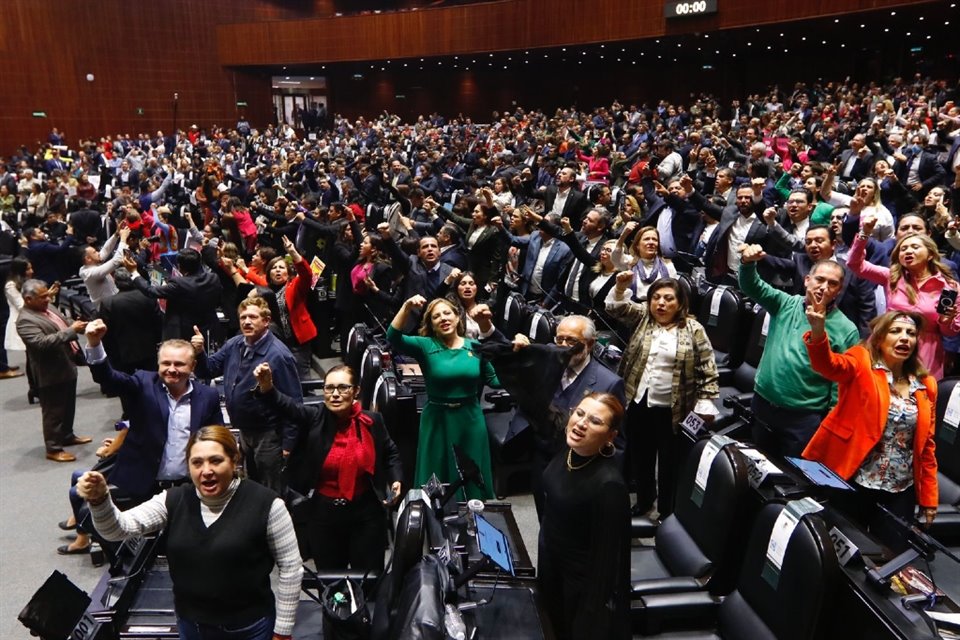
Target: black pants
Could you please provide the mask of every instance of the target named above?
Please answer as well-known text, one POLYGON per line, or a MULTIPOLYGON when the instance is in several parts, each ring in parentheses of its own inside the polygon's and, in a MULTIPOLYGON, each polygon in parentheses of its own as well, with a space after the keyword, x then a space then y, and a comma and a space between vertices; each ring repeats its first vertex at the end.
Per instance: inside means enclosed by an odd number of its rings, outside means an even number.
POLYGON ((775 405, 755 392, 751 405, 755 418, 752 433, 755 444, 765 453, 783 456, 800 457, 803 451, 822 421, 825 414, 820 412, 788 409, 775 405))
POLYGON ((647 512, 657 500, 658 511, 662 519, 673 512, 677 473, 677 467, 680 463, 678 435, 673 430, 672 412, 670 407, 649 407, 645 396, 640 403, 630 402, 627 412, 627 467, 636 487, 637 496, 636 511, 647 512))
POLYGON ((259 432, 242 430, 240 440, 247 476, 252 480, 269 488, 283 496, 283 490, 282 471, 284 463, 282 453, 282 445, 280 436, 274 431, 259 432))
POLYGON ((901 492, 891 492, 866 488, 854 483, 856 490, 856 497, 848 505, 848 512, 878 540, 895 551, 905 551, 907 536, 902 528, 878 506, 881 505, 900 518, 908 523, 914 524, 916 508, 916 493, 913 485, 901 492))
POLYGON ((313 496, 315 511, 307 527, 308 544, 317 570, 352 569, 358 571, 382 571, 384 564, 384 552, 387 542, 387 522, 384 509, 374 492, 369 490, 361 496, 341 506, 320 495, 313 496))
POLYGON ((63 445, 74 437, 74 428, 76 400, 77 378, 65 382, 47 386, 37 389, 41 410, 43 434, 47 453, 61 452, 63 445))

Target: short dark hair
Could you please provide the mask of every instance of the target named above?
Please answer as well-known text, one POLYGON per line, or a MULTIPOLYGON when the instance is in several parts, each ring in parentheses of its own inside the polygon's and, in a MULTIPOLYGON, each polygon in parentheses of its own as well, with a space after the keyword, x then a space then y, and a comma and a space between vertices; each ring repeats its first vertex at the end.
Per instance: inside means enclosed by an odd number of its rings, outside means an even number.
POLYGON ((183 249, 178 252, 177 265, 179 270, 185 275, 191 275, 199 272, 202 266, 201 256, 195 249, 183 249))

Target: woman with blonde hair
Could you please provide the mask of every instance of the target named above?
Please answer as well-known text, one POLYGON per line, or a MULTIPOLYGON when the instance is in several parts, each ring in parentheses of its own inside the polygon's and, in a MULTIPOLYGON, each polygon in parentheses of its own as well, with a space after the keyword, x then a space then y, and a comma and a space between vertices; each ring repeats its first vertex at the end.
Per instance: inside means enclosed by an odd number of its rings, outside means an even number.
POLYGON ((663 257, 660 248, 660 236, 656 227, 648 226, 640 228, 633 237, 628 249, 624 250, 626 240, 637 227, 637 223, 630 221, 623 230, 611 255, 611 261, 620 270, 630 270, 635 277, 630 287, 635 300, 641 301, 646 299, 647 290, 652 283, 661 278, 677 278, 677 272, 671 260, 663 257))
POLYGON ((943 378, 945 355, 941 337, 957 335, 960 331, 960 319, 957 315, 955 304, 944 314, 938 313, 938 304, 943 290, 957 290, 958 286, 947 266, 943 263, 935 243, 928 235, 912 234, 901 237, 892 250, 889 268, 873 264, 865 260, 866 245, 877 219, 872 216, 865 216, 861 231, 856 237, 848 257, 848 265, 855 274, 867 280, 883 286, 888 310, 917 312, 923 316, 925 326, 918 336, 918 351, 920 359, 936 380, 943 378))
POLYGON ((486 486, 485 491, 472 485, 465 488, 468 498, 492 499, 492 466, 486 424, 479 402, 479 393, 484 385, 501 386, 491 364, 481 358, 475 341, 464 337, 464 323, 455 304, 443 298, 436 299, 428 304, 424 296, 415 295, 404 302, 387 331, 387 339, 399 353, 414 357, 420 363, 424 377, 428 399, 421 416, 418 447, 413 486, 421 486, 435 473, 442 482, 453 482, 458 476, 457 464, 452 454, 452 446, 459 446, 479 465, 486 486), (415 309, 424 309, 417 337, 404 335, 402 329, 415 309))

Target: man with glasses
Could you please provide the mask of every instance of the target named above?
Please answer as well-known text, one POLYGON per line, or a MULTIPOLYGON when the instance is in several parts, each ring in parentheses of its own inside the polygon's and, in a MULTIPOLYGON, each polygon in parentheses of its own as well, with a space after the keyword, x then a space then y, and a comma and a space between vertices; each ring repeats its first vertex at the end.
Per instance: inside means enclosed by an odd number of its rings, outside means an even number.
MULTIPOLYGON (((555 342, 558 346, 572 348, 575 352, 562 376, 560 386, 554 393, 552 404, 558 410, 568 412, 580 402, 584 396, 592 392, 610 393, 625 405, 625 393, 623 380, 591 356, 596 340, 596 326, 590 318, 580 315, 572 315, 563 318, 557 328, 555 342)), ((531 484, 538 516, 543 513, 544 497, 542 482, 542 474, 546 466, 557 453, 557 440, 531 430, 533 441, 533 460, 531 468, 531 484)), ((511 422, 507 437, 507 441, 530 427, 530 419, 519 409, 511 422)), ((615 442, 618 452, 623 452, 625 442, 619 434, 615 442)))
POLYGON ((223 392, 231 426, 239 428, 248 477, 280 493, 282 488, 281 473, 285 458, 289 455, 297 440, 297 424, 283 418, 278 412, 256 398, 252 391, 258 385, 253 371, 257 365, 267 361, 272 369, 274 386, 299 404, 303 400, 295 359, 287 347, 269 330, 271 315, 268 303, 260 297, 243 299, 238 308, 241 334, 228 340, 219 351, 209 356, 205 355, 203 335, 196 329, 191 341, 197 356, 197 371, 199 376, 207 378, 223 376, 223 392))

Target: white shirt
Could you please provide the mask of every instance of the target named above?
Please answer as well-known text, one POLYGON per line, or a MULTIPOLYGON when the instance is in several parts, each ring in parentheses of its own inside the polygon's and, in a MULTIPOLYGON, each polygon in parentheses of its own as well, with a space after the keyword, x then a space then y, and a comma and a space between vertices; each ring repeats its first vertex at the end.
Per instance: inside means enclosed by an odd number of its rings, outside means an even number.
POLYGON ((568 189, 564 190, 558 190, 558 192, 551 210, 551 213, 555 213, 559 215, 562 215, 566 200, 571 190, 569 187, 568 189))
MULTIPOLYGON (((574 259, 568 277, 568 281, 565 290, 571 299, 578 302, 580 301, 579 292, 579 281, 582 275, 585 265, 578 260, 574 259)), ((595 240, 589 240, 585 248, 588 253, 591 253, 600 240, 602 236, 598 236, 595 240)))
POLYGON ((468 248, 472 249, 485 229, 485 226, 481 226, 476 228, 472 234, 469 237, 467 242, 468 248))
POLYGON ((530 284, 530 290, 536 294, 542 291, 541 283, 543 274, 544 267, 555 239, 551 238, 543 243, 537 257, 530 284))
POLYGON ((757 219, 756 215, 752 213, 747 218, 740 213, 731 228, 728 240, 728 253, 727 255, 729 272, 736 274, 739 270, 740 262, 739 248, 745 241, 750 228, 757 219))
POLYGON ((634 397, 634 402, 639 403, 647 394, 647 405, 651 407, 658 406, 672 407, 672 387, 673 371, 677 348, 677 326, 673 325, 669 328, 658 326, 652 329, 651 350, 634 397))
POLYGON ((666 205, 661 211, 658 217, 657 224, 657 230, 659 235, 661 252, 664 257, 671 258, 676 257, 676 246, 672 233, 672 222, 674 215, 673 209, 666 205))

